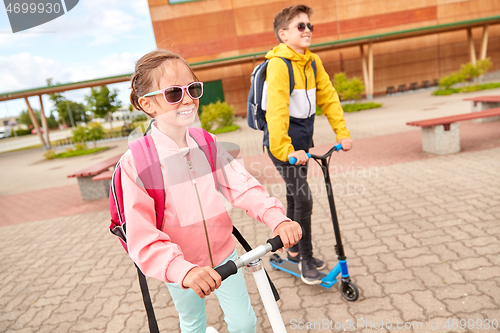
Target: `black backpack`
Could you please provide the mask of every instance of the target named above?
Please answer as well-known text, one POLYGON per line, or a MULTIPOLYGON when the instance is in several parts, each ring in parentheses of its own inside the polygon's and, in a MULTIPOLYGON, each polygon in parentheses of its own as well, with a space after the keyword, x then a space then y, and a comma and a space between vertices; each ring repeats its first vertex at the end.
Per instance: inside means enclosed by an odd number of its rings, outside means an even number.
MULTIPOLYGON (((269 59, 256 66, 251 75, 251 85, 247 101, 247 122, 250 127, 257 130, 265 130, 266 119, 265 117, 266 111, 262 109, 262 99, 264 92, 268 64, 270 60, 269 59)), ((285 58, 281 58, 287 66, 288 70, 290 86, 290 95, 292 94, 295 84, 291 60, 285 58)), ((311 64, 312 65, 315 77, 317 71, 314 59, 311 64)))

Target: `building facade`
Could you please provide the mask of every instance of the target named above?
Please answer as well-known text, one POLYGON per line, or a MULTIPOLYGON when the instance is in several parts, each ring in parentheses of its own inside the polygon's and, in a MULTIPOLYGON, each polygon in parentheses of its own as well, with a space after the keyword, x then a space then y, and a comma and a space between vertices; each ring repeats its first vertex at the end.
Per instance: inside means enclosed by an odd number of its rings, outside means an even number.
MULTIPOLYGON (((287 5, 304 3, 314 8, 314 13, 310 20, 315 26, 312 43, 325 43, 372 35, 389 33, 459 22, 500 15, 500 1, 496 0, 337 0, 286 1, 274 0, 198 0, 190 1, 168 0, 148 0, 157 47, 168 49, 180 54, 190 63, 194 63, 234 57, 267 51, 278 44, 272 28, 274 15, 287 5)), ((485 27, 476 27, 470 30, 471 36, 469 40, 465 29, 441 33, 430 34, 373 44, 373 94, 385 93, 389 86, 409 85, 414 82, 432 81, 459 69, 460 65, 471 61, 471 41, 479 59, 483 43, 485 27)), ((245 63, 229 64, 214 68, 196 69, 197 76, 209 86, 207 98, 224 100, 235 107, 236 114, 242 115, 246 114, 246 101, 250 85, 249 76, 257 62, 249 61, 245 63)), ((335 73, 345 72, 349 78, 356 77, 363 78, 361 48, 357 45, 333 50, 317 51, 332 79, 335 73)), ((500 23, 487 27, 487 56, 492 58, 493 65, 492 71, 500 71, 500 23)))

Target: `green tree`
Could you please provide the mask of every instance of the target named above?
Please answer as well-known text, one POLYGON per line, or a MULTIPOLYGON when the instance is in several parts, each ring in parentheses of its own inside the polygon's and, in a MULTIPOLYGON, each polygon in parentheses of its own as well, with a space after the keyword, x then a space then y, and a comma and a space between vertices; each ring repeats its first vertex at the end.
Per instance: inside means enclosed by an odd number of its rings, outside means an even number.
MULTIPOLYGON (((54 107, 53 111, 57 112, 60 123, 64 125, 81 122, 88 123, 91 119, 90 114, 87 114, 84 104, 68 100, 65 97, 58 93, 55 94, 50 94, 49 96, 50 100, 54 102, 54 107), (71 118, 74 118, 72 123, 71 118)), ((50 77, 47 81, 48 86, 54 86, 50 77)))
POLYGON ((100 140, 104 138, 104 131, 100 123, 95 122, 91 122, 88 127, 87 130, 87 137, 89 141, 94 141, 94 149, 96 146, 96 141, 100 140))
POLYGON ((92 87, 89 95, 85 97, 87 104, 87 109, 89 110, 97 117, 109 120, 110 124, 110 128, 112 128, 112 113, 121 107, 121 101, 117 100, 118 91, 115 89, 111 92, 107 86, 92 87))
MULTIPOLYGON (((32 123, 31 119, 27 110, 23 110, 19 117, 19 122, 29 127, 30 128, 34 127, 32 123)), ((47 117, 47 122, 50 129, 59 127, 54 115, 51 112, 51 116, 47 117)), ((39 110, 34 109, 34 113, 40 125, 41 123, 41 114, 39 110)))
POLYGON ((72 124, 71 119, 72 117, 75 125, 79 122, 87 123, 91 120, 91 116, 87 112, 84 104, 68 100, 64 100, 56 105, 56 109, 59 115, 60 122, 64 124, 72 124))

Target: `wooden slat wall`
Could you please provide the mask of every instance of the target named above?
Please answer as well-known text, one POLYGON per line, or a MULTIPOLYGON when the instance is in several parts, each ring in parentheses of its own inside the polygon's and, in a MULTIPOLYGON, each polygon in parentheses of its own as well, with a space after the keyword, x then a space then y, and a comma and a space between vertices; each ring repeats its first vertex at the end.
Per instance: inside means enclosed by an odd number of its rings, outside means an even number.
MULTIPOLYGON (((148 0, 157 46, 169 49, 180 54, 190 62, 206 60, 268 50, 278 44, 271 27, 274 15, 285 6, 301 3, 305 1, 259 0, 202 0, 171 5, 165 0, 148 0)), ((310 20, 316 25, 312 43, 317 43, 361 36, 461 21, 500 14, 500 0, 420 0, 404 1, 382 0, 312 0, 305 2, 316 11, 310 20)), ((374 44, 374 77, 375 93, 384 92, 388 86, 433 80, 458 69, 460 65, 469 61, 466 30, 374 44)), ((226 101, 235 106, 237 114, 244 114, 246 109, 246 98, 249 86, 249 76, 253 68, 252 63, 196 72, 202 81, 222 80, 226 101)), ((324 64, 331 77, 339 71, 345 71, 349 77, 355 76, 362 77, 359 46, 339 50, 320 52, 324 64)), ((495 70, 500 70, 500 26, 489 26, 488 56, 492 58, 495 70)), ((479 56, 482 28, 475 28, 473 32, 477 54, 479 56)))

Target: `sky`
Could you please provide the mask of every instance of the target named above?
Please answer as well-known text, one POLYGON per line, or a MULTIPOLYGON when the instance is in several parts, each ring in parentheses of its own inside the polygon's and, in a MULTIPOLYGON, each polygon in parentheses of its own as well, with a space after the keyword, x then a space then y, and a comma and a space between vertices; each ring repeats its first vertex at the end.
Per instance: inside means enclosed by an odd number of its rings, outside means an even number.
MULTIPOLYGON (((12 33, 5 6, 0 3, 0 93, 10 92, 46 86, 46 80, 52 77, 54 83, 68 83, 130 73, 134 72, 134 64, 142 56, 156 47, 147 0, 81 0, 72 10, 54 20, 21 32, 12 33)), ((23 99, 0 102, 0 118, 18 115, 28 107, 23 99)), ((108 87, 119 91, 119 98, 124 106, 128 107, 130 90, 128 82, 108 85, 108 87)), ((62 93, 67 99, 83 103, 85 95, 89 95, 90 89, 80 89, 62 93)), ((53 106, 47 95, 43 95, 44 107, 47 117, 53 106)), ((41 107, 37 96, 29 98, 30 105, 36 110, 41 107)))

